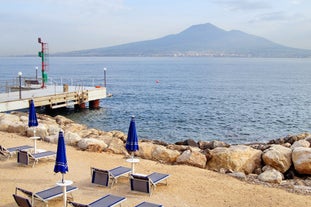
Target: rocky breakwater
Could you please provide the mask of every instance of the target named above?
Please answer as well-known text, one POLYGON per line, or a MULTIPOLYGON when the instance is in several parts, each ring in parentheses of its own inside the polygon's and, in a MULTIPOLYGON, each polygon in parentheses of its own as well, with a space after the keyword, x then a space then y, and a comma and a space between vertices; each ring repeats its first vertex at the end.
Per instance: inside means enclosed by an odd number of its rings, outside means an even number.
MULTIPOLYGON (((184 164, 215 171, 233 176, 245 181, 283 188, 293 192, 306 193, 311 193, 311 135, 308 133, 301 133, 301 134, 289 136, 271 141, 267 143, 263 143, 232 145, 219 141, 201 141, 187 140, 173 144, 163 142, 155 140, 146 140, 140 139, 139 143, 140 149, 135 155, 144 159, 148 159, 169 164, 184 164)), ((63 129, 65 133, 65 140, 67 145, 75 146, 81 150, 97 152, 108 152, 130 156, 125 148, 126 133, 118 131, 112 131, 106 132, 84 126, 62 116, 53 117, 41 114, 38 114, 38 120, 39 124, 36 130, 36 136, 40 136, 44 141, 52 143, 57 143, 59 128, 63 129)), ((20 112, 13 112, 10 114, 0 113, 0 131, 19 134, 23 136, 29 137, 33 136, 33 130, 28 127, 28 114, 20 112)))

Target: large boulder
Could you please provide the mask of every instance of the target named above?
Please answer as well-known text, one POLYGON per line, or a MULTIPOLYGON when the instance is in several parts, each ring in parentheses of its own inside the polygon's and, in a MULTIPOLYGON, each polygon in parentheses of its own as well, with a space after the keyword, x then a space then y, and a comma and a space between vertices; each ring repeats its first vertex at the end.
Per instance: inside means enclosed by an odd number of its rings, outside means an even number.
POLYGON ((270 166, 279 171, 283 173, 287 171, 290 167, 292 163, 291 158, 292 149, 279 145, 272 145, 270 148, 266 149, 263 153, 262 158, 265 164, 270 166))
POLYGON ((114 153, 117 154, 127 154, 127 150, 125 149, 124 144, 122 140, 117 138, 112 138, 111 141, 110 141, 108 146, 105 150, 105 151, 109 151, 114 153))
POLYGON ((292 144, 291 149, 293 149, 297 147, 304 147, 309 148, 310 146, 310 142, 304 139, 296 141, 292 144))
POLYGON ((233 146, 228 147, 230 148, 223 147, 219 147, 212 150, 210 150, 211 158, 207 163, 207 168, 212 170, 219 171, 222 169, 227 169, 225 170, 243 172, 246 174, 249 174, 253 172, 256 168, 260 167, 261 163, 261 156, 262 152, 259 150, 254 149, 248 146, 242 145, 235 145, 233 146))
POLYGON ((205 168, 207 159, 205 155, 197 151, 186 150, 177 158, 176 163, 181 164, 185 164, 194 166, 202 168, 205 168))
POLYGON ((153 149, 154 151, 155 145, 151 142, 140 142, 139 145, 139 150, 135 152, 136 156, 138 156, 142 158, 152 160, 153 156, 152 155, 153 149))
POLYGON ((95 152, 102 152, 107 146, 104 142, 104 141, 93 138, 84 138, 79 141, 77 145, 81 150, 85 150, 95 152))
POLYGON ((275 183, 276 183, 280 184, 282 181, 284 177, 282 173, 274 169, 275 168, 268 167, 265 171, 258 176, 258 179, 264 182, 275 183))
POLYGON ((311 174, 311 148, 299 147, 298 147, 294 149, 292 153, 292 160, 296 171, 301 174, 311 174))
POLYGON ((167 149, 165 146, 157 145, 154 146, 152 153, 152 159, 155 160, 167 163, 175 163, 177 158, 180 154, 180 152, 176 150, 167 149))

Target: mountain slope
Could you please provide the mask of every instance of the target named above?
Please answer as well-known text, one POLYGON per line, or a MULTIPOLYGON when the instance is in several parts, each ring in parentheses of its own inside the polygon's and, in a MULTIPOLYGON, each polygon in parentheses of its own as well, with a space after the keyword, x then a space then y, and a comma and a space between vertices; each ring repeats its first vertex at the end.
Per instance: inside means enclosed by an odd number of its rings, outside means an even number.
POLYGON ((206 24, 195 25, 177 34, 171 35, 156 39, 125 44, 109 47, 63 53, 57 55, 78 56, 228 56, 251 57, 311 57, 311 50, 296 49, 294 48, 286 47, 263 38, 245 33, 237 30, 226 31, 208 23, 206 24))

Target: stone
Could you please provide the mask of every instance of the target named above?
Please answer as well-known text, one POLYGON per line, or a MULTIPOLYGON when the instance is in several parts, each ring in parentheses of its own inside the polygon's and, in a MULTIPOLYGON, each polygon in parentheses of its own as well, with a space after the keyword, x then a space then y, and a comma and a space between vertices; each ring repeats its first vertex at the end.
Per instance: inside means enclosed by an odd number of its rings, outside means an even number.
POLYGON ((124 144, 122 140, 118 138, 112 138, 108 146, 105 150, 105 151, 109 151, 114 153, 117 154, 127 154, 127 150, 125 149, 124 144))
POLYGON ((207 159, 205 155, 201 153, 196 151, 186 150, 181 155, 177 157, 176 163, 181 164, 185 164, 198 167, 201 168, 205 168, 207 159))
MULTIPOLYGON (((79 135, 78 133, 75 133, 68 131, 67 130, 64 134, 65 143, 69 145, 76 146, 78 142, 82 139, 79 135)), ((58 135, 57 136, 58 138, 58 135)))
POLYGON ((229 170, 232 171, 244 172, 245 174, 249 174, 253 172, 254 170, 260 166, 261 166, 261 156, 262 152, 259 150, 254 149, 248 146, 242 145, 233 145, 228 148, 224 147, 219 147, 209 151, 212 157, 207 163, 207 168, 212 170, 219 171, 219 169, 224 168, 229 170))
POLYGON ((264 182, 275 183, 281 184, 280 183, 282 182, 283 178, 283 174, 280 172, 272 168, 268 168, 270 169, 264 171, 264 172, 259 175, 258 174, 258 179, 264 182))
POLYGON ((140 142, 139 145, 139 152, 138 150, 135 154, 140 157, 146 159, 152 160, 153 158, 152 153, 155 147, 156 146, 152 143, 150 142, 140 142))
POLYGON ((267 149, 263 152, 262 159, 266 165, 268 165, 279 171, 283 173, 287 171, 290 167, 292 165, 291 156, 292 150, 281 145, 272 145, 271 147, 267 149))
POLYGON ((107 146, 103 141, 93 138, 83 138, 85 139, 81 139, 77 144, 77 145, 81 150, 85 150, 95 152, 102 152, 107 146))
POLYGON ((294 167, 297 172, 301 174, 311 174, 311 148, 299 147, 295 147, 292 153, 292 159, 294 167))
POLYGON ((175 163, 177 159, 177 158, 180 154, 180 152, 176 150, 167 149, 165 146, 158 145, 154 145, 153 151, 151 152, 152 156, 152 159, 155 160, 167 163, 175 163))
POLYGON ((297 147, 304 147, 309 148, 310 146, 310 142, 306 141, 308 140, 303 139, 301 140, 296 141, 292 144, 291 149, 293 149, 297 147))

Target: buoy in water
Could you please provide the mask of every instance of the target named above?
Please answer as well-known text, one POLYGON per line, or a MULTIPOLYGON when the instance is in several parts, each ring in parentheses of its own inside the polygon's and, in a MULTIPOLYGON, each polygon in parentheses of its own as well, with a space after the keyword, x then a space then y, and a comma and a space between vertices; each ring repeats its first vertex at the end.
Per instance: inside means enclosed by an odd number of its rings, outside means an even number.
POLYGON ((156 83, 159 83, 161 81, 157 80, 156 79, 156 83))

